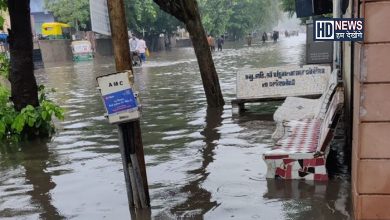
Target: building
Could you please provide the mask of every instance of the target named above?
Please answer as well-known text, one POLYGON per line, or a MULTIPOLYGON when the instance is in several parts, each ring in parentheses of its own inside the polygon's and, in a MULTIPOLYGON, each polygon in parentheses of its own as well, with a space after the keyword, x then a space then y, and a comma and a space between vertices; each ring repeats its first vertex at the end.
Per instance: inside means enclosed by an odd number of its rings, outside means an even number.
POLYGON ((50 12, 47 11, 44 6, 44 0, 31 0, 30 5, 31 11, 31 15, 32 29, 33 35, 37 35, 41 34, 41 27, 43 23, 48 22, 54 22, 55 20, 54 15, 50 12))
POLYGON ((387 92, 390 92, 390 26, 388 23, 390 20, 390 1, 380 0, 373 1, 369 0, 362 1, 356 0, 350 0, 350 7, 347 15, 352 17, 365 19, 364 42, 353 43, 344 43, 344 62, 350 63, 350 70, 344 73, 349 76, 350 94, 347 95, 352 98, 350 102, 352 109, 353 120, 352 125, 353 136, 352 141, 352 194, 354 207, 354 211, 356 219, 390 219, 390 150, 389 146, 390 138, 390 97, 387 92))

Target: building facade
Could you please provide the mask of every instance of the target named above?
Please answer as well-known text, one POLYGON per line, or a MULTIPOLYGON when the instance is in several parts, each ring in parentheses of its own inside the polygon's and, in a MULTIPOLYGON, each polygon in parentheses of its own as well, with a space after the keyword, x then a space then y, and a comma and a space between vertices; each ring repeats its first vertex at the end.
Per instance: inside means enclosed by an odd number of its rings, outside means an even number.
POLYGON ((357 219, 390 219, 390 98, 390 56, 390 0, 351 0, 350 4, 354 7, 350 7, 349 14, 357 18, 365 18, 365 37, 364 42, 355 43, 349 48, 345 45, 343 53, 344 62, 351 64, 349 71, 343 73, 350 76, 347 79, 351 81, 349 85, 351 87, 349 97, 354 97, 350 101, 353 116, 352 129, 353 136, 352 141, 352 193, 355 217, 357 219))
POLYGON ((56 21, 52 13, 47 11, 44 6, 44 0, 32 0, 30 1, 32 28, 33 35, 37 35, 41 34, 41 27, 43 23, 48 22, 52 22, 56 21))

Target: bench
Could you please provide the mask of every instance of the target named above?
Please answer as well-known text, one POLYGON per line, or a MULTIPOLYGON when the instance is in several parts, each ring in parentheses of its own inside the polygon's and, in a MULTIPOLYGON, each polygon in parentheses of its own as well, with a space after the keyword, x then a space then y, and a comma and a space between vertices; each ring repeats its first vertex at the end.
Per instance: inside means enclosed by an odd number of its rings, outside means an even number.
POLYGON ((297 179, 313 180, 324 181, 328 179, 326 169, 326 158, 329 144, 333 137, 333 131, 336 126, 342 110, 344 99, 343 89, 339 86, 333 95, 323 118, 313 118, 287 121, 283 123, 284 130, 286 130, 285 137, 278 141, 273 149, 263 154, 263 158, 267 166, 267 173, 266 178, 297 179))
POLYGON ((326 111, 327 105, 329 104, 330 98, 334 93, 337 85, 337 71, 333 71, 333 72, 329 78, 326 89, 320 98, 316 99, 312 99, 297 97, 287 97, 283 104, 276 110, 273 116, 274 120, 276 123, 276 127, 275 131, 272 136, 273 140, 278 140, 284 136, 284 131, 283 122, 288 121, 295 120, 308 119, 312 119, 316 118, 323 119, 326 111))

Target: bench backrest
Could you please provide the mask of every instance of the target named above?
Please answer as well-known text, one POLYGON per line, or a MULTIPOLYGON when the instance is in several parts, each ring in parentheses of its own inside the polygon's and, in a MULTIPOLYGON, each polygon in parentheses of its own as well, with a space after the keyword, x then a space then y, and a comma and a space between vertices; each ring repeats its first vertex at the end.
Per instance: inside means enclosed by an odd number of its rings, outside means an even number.
POLYGON ((316 118, 318 118, 322 120, 324 119, 326 114, 328 105, 329 105, 330 99, 335 92, 337 84, 337 70, 334 70, 331 74, 329 78, 328 83, 326 89, 323 94, 320 98, 320 102, 321 104, 318 110, 318 112, 316 118))
POLYGON ((338 87, 335 92, 328 107, 325 115, 322 121, 320 132, 319 141, 317 151, 319 151, 323 152, 333 137, 333 130, 338 120, 339 113, 343 105, 344 99, 344 91, 342 87, 338 87))

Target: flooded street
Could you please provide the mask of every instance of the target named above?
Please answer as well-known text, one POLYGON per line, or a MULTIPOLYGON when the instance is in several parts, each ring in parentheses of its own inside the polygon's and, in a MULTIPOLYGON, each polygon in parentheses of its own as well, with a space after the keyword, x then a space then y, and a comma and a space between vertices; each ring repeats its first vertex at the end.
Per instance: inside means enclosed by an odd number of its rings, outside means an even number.
MULTIPOLYGON (((250 112, 241 117, 232 117, 230 101, 236 94, 236 72, 242 68, 268 67, 302 63, 306 36, 302 34, 296 37, 283 38, 277 43, 256 44, 249 48, 238 43, 225 46, 223 52, 215 52, 213 56, 226 104, 223 110, 207 109, 206 102, 196 59, 192 48, 181 48, 166 52, 153 53, 148 62, 141 68, 135 68, 136 83, 139 88, 143 113, 141 122, 152 210, 151 219, 297 219, 301 220, 318 219, 351 219, 350 183, 343 180, 331 180, 326 183, 316 183, 308 181, 281 181, 265 179, 266 167, 261 154, 272 146, 271 135, 275 128, 271 115, 279 103, 266 103, 250 106, 250 112)), ((58 91, 51 96, 67 111, 65 121, 57 123, 58 132, 50 140, 22 143, 17 146, 0 146, 0 219, 130 219, 116 127, 109 124, 103 116, 104 110, 97 87, 96 76, 114 72, 113 60, 107 59, 36 70, 38 82, 58 91)))

